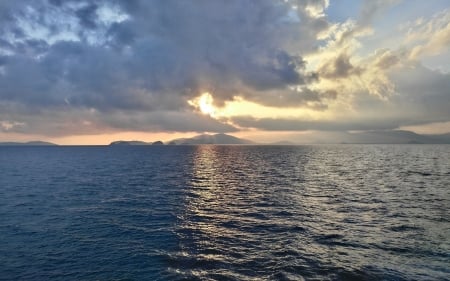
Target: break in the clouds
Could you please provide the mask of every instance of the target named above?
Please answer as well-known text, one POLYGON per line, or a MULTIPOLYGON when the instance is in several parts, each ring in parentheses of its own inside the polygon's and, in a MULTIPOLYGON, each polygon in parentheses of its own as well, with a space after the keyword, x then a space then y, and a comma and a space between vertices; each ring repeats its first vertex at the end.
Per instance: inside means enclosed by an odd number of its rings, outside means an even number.
POLYGON ((436 1, 421 12, 422 1, 359 1, 293 0, 196 0, 189 1, 103 0, 37 0, 9 1, 0 1, 0 131, 55 136, 125 131, 171 132, 230 132, 252 128, 271 130, 355 130, 388 129, 429 123, 450 121, 450 70, 440 63, 449 58, 450 28, 450 10, 445 9, 445 1, 436 1), (229 109, 240 102, 250 103, 265 111, 265 117, 258 117, 260 112, 229 109), (357 5, 347 16, 340 15, 339 5, 357 5), (198 104, 205 101, 202 97, 208 97, 208 104, 198 104), (419 9, 402 9, 408 5, 419 9))

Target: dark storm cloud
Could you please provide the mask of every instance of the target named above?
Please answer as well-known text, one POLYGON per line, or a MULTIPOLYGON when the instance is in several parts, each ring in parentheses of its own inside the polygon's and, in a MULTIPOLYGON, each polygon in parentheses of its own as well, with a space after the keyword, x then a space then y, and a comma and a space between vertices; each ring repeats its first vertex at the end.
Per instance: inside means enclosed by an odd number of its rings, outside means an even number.
MULTIPOLYGON (((36 1, 2 1, 0 5, 0 51, 2 67, 0 74, 0 101, 10 101, 32 108, 62 110, 66 107, 84 109, 93 108, 99 112, 128 111, 147 112, 185 110, 188 105, 186 101, 206 91, 210 91, 219 104, 238 95, 265 105, 288 106, 303 105, 307 101, 322 102, 323 95, 308 89, 307 85, 317 78, 317 74, 307 72, 302 54, 314 49, 317 34, 329 26, 324 17, 312 17, 306 10, 307 5, 324 5, 324 1, 274 1, 270 0, 184 1, 111 1, 95 0, 77 1, 40 0, 36 1), (304 85, 301 93, 290 90, 291 86, 304 85), (291 8, 295 3, 297 10, 291 8)), ((155 123, 163 121, 153 119, 155 123)))

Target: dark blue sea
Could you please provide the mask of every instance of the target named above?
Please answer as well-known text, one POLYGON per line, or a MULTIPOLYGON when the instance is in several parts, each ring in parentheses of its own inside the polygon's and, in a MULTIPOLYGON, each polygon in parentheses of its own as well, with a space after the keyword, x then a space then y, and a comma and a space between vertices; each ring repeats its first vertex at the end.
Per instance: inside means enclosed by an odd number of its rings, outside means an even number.
POLYGON ((0 147, 0 280, 450 280, 450 145, 352 145, 280 146, 202 146, 0 147))

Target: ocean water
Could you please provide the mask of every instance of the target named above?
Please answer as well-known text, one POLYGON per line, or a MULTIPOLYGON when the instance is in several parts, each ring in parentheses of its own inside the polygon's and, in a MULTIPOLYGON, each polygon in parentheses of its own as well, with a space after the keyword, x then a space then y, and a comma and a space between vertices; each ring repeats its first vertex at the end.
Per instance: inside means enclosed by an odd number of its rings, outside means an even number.
POLYGON ((0 147, 0 280, 450 280, 450 145, 361 145, 299 146, 203 146, 61 147, 0 147))

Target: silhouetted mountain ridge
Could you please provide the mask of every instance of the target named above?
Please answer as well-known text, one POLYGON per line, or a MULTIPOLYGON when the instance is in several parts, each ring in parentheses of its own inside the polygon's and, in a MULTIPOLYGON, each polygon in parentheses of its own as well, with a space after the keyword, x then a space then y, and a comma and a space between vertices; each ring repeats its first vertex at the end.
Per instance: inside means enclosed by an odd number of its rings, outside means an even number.
POLYGON ((249 140, 235 137, 230 135, 224 134, 216 134, 212 135, 206 134, 201 134, 203 135, 198 135, 191 138, 183 138, 172 140, 167 144, 174 145, 188 145, 211 144, 220 144, 224 145, 241 144, 256 144, 249 140))
MULTIPOLYGON (((207 144, 230 145, 247 145, 251 144, 272 145, 293 145, 309 143, 326 144, 337 144, 341 143, 356 144, 450 144, 450 133, 433 135, 429 134, 418 134, 410 131, 400 130, 388 130, 384 131, 381 130, 377 131, 353 132, 317 132, 301 139, 293 140, 286 140, 269 143, 257 143, 246 139, 240 138, 225 134, 203 134, 188 138, 180 138, 169 141, 165 144, 174 145, 194 145, 207 144)), ((133 141, 121 141, 113 141, 110 145, 163 145, 164 143, 160 141, 153 142, 133 141)))
POLYGON ((450 144, 450 134, 438 134, 432 135, 418 134, 410 131, 400 130, 380 130, 376 131, 352 132, 340 132, 338 131, 334 132, 330 131, 322 132, 318 132, 309 135, 305 135, 304 138, 297 140, 297 143, 324 144, 337 144, 341 143, 356 144, 450 144))
POLYGON ((450 143, 450 134, 432 135, 428 135, 418 134, 410 131, 400 130, 392 130, 388 131, 371 131, 356 133, 352 133, 351 135, 353 138, 353 143, 375 143, 398 144, 431 144, 446 143, 450 143))

